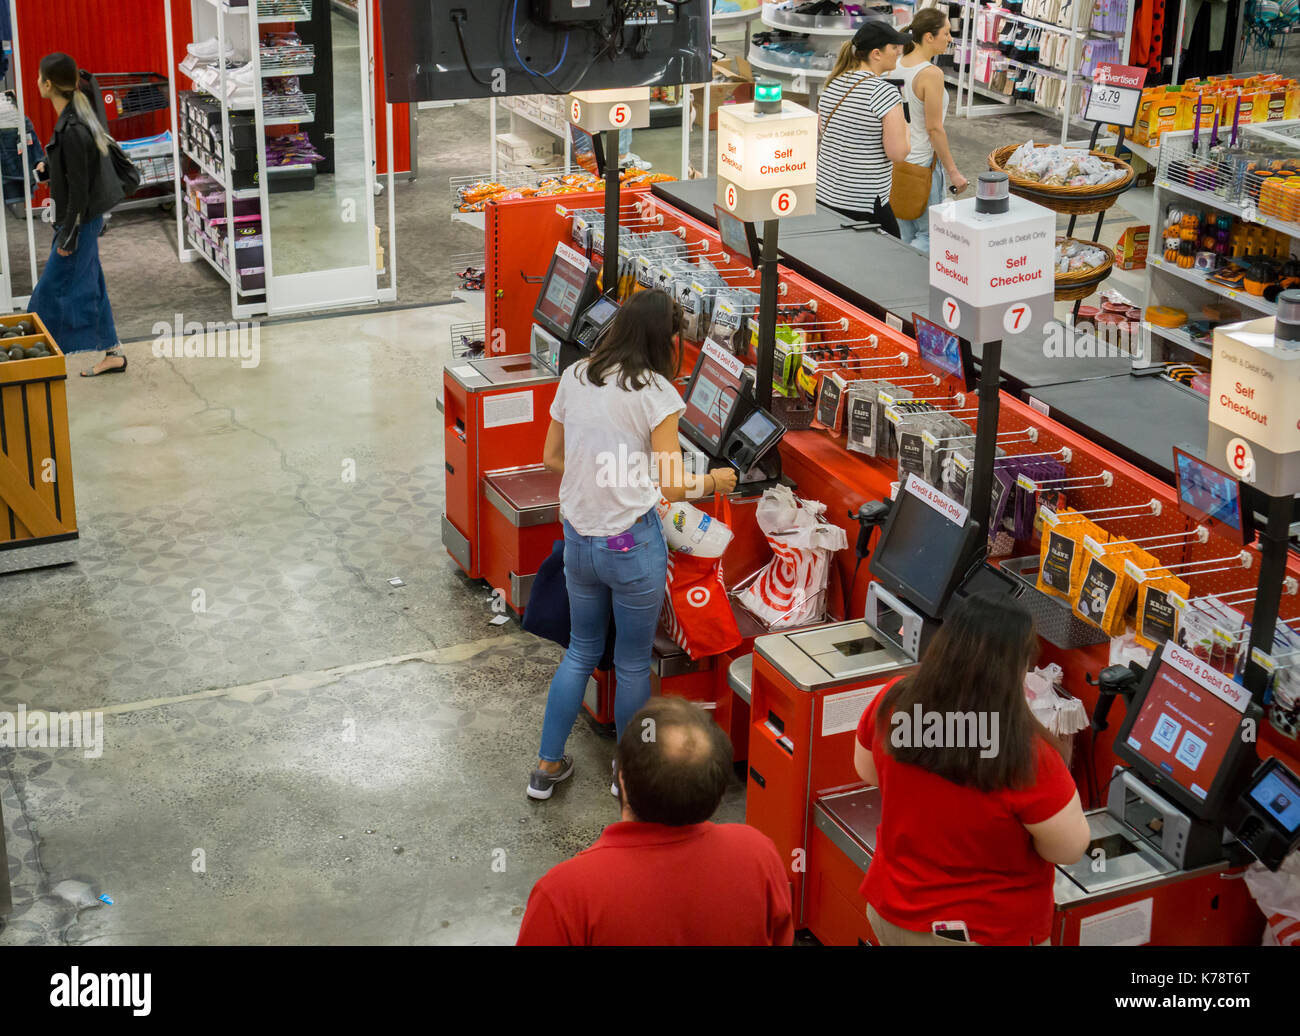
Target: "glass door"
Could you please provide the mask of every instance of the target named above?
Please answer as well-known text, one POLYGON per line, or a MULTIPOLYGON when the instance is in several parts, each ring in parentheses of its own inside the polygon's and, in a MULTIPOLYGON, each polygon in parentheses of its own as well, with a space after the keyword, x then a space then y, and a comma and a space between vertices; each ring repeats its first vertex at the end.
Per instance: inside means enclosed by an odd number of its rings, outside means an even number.
POLYGON ((260 171, 268 279, 268 311, 275 314, 378 302, 375 226, 367 2, 354 19, 334 9, 328 0, 254 0, 250 16, 256 19, 260 43, 254 54, 261 93, 257 111, 258 136, 265 141, 260 171), (298 18, 288 24, 277 21, 292 9, 298 18))

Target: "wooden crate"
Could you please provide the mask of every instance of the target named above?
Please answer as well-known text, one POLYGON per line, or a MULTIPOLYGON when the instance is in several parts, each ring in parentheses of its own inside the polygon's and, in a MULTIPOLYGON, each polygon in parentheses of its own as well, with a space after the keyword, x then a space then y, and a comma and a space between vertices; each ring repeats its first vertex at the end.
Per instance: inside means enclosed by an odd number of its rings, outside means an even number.
POLYGON ((26 349, 44 340, 53 352, 52 356, 0 363, 0 571, 28 566, 14 563, 10 551, 73 540, 77 535, 66 394, 66 359, 37 314, 0 315, 0 329, 26 320, 37 328, 36 334, 3 340, 4 347, 21 346, 26 349))

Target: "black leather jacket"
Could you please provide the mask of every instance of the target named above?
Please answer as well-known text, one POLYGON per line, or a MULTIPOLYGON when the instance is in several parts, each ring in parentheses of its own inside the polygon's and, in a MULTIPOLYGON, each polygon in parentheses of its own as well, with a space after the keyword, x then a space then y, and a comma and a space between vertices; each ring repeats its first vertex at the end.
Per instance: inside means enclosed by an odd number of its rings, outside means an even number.
POLYGON ((82 225, 91 219, 108 211, 109 205, 101 181, 101 156, 90 130, 79 118, 70 102, 59 117, 47 148, 45 179, 49 180, 54 210, 57 246, 66 251, 75 251, 82 225))

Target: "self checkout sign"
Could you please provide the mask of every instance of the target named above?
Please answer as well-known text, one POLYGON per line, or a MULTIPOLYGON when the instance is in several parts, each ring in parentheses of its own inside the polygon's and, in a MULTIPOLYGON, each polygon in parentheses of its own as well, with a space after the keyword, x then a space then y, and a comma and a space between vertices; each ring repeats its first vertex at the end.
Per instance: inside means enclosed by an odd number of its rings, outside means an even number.
POLYGON ((1094 73, 1093 84, 1084 116, 1088 121, 1132 128, 1136 121, 1147 69, 1139 67, 1100 63, 1094 73))

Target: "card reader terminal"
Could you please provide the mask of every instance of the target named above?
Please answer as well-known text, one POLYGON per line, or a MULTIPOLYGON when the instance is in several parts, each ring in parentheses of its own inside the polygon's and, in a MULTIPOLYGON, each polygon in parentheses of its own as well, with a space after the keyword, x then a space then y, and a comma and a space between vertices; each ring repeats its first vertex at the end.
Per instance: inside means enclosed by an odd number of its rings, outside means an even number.
POLYGON ((1300 845, 1300 778, 1274 756, 1261 763, 1233 807, 1228 826, 1242 844, 1263 864, 1275 872, 1286 856, 1300 845))
POLYGON ((587 352, 593 350, 600 337, 613 321, 619 310, 619 303, 606 296, 600 297, 579 316, 573 335, 575 343, 587 352))
POLYGON ((766 454, 780 441, 786 430, 785 426, 766 410, 755 407, 742 416, 728 434, 723 450, 723 459, 734 467, 743 475, 753 469, 766 454))

